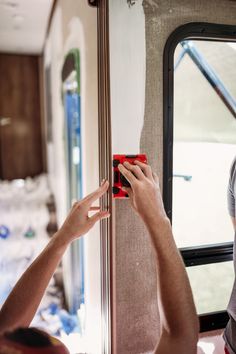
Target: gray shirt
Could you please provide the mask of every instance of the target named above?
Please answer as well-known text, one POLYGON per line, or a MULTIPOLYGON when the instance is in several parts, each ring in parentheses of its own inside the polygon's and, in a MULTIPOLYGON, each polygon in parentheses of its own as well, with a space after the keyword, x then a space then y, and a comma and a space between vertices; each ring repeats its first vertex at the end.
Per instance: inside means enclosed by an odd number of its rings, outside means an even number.
MULTIPOLYGON (((227 310, 230 318, 225 330, 224 335, 224 339, 226 343, 227 348, 230 354, 236 354, 236 279, 235 279, 233 288, 228 306, 227 310)), ((236 218, 236 157, 232 164, 230 171, 230 175, 228 189, 228 208, 230 216, 236 218)), ((234 269, 236 274, 236 237, 234 240, 234 269)))

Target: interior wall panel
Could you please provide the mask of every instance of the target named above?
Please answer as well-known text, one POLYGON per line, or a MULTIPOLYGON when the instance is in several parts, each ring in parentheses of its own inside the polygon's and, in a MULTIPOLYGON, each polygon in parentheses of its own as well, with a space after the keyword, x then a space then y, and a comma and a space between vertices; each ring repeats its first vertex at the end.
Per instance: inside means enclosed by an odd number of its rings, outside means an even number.
MULTIPOLYGON (((52 142, 48 143, 49 169, 50 178, 53 184, 57 208, 58 222, 60 226, 66 215, 66 189, 67 185, 65 165, 64 142, 64 111, 61 93, 61 72, 65 58, 69 51, 74 48, 79 49, 80 55, 81 85, 81 126, 82 142, 83 194, 87 195, 98 187, 99 183, 98 124, 98 98, 97 55, 97 8, 89 6, 87 1, 58 0, 55 5, 44 53, 44 64, 46 68, 50 67, 52 104, 52 142)), ((102 354, 101 294, 100 239, 99 225, 98 224, 84 237, 85 287, 85 330, 86 352, 93 354, 102 354)), ((71 283, 70 253, 68 251, 63 261, 64 277, 68 298, 73 295, 73 287, 71 283)))

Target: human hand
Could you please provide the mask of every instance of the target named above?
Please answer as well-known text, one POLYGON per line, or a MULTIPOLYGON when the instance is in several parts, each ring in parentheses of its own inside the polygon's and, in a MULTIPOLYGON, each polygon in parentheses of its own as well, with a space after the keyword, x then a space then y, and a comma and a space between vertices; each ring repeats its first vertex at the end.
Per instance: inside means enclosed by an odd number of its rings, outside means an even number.
POLYGON ((119 170, 130 183, 131 187, 123 187, 122 189, 128 193, 131 203, 136 212, 140 215, 144 222, 149 226, 158 223, 162 220, 167 220, 167 217, 164 208, 160 189, 158 176, 153 172, 150 166, 146 164, 136 160, 133 165, 126 161, 118 166, 119 170))
POLYGON ((102 219, 107 218, 111 215, 108 211, 101 211, 99 207, 91 205, 100 198, 107 192, 109 185, 108 181, 103 181, 101 185, 98 189, 87 196, 81 200, 75 203, 72 208, 62 226, 57 233, 57 237, 59 235, 60 239, 65 241, 65 243, 69 243, 75 239, 87 233, 94 225, 94 224, 102 219), (89 217, 89 211, 97 211, 93 216, 89 217))

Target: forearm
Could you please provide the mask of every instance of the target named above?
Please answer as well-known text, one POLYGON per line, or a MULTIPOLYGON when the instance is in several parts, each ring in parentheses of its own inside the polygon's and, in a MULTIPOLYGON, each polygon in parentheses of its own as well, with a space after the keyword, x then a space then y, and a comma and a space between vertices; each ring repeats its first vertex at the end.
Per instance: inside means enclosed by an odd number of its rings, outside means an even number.
POLYGON ((11 293, 5 302, 0 312, 0 333, 17 327, 25 327, 29 326, 36 312, 48 284, 67 247, 67 244, 62 242, 58 236, 58 234, 55 234, 45 249, 35 260, 21 277, 13 289, 11 293))
POLYGON ((196 353, 197 346, 198 326, 198 321, 188 278, 180 255, 175 244, 173 237, 170 223, 166 215, 163 203, 160 189, 158 176, 153 173, 150 167, 139 161, 134 161, 134 165, 127 162, 118 166, 119 170, 125 177, 130 184, 131 188, 122 188, 128 193, 132 205, 141 217, 146 225, 149 232, 155 253, 157 269, 158 302, 161 320, 161 337, 157 348, 154 354, 169 354, 175 352, 175 354, 191 354, 196 353))
POLYGON ((174 337, 183 336, 185 335, 190 339, 196 340, 198 329, 198 321, 195 308, 190 285, 183 262, 174 241, 170 223, 167 218, 162 218, 158 225, 152 222, 148 228, 156 257, 157 273, 158 297, 162 331, 174 337))

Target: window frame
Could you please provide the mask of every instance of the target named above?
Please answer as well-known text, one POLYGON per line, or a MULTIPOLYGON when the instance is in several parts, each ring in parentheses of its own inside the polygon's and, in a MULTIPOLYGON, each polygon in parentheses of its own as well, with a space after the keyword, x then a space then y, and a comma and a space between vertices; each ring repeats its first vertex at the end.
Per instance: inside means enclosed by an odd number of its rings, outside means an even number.
MULTIPOLYGON (((236 42, 236 26, 199 22, 195 22, 185 24, 177 28, 169 37, 164 48, 163 63, 163 200, 166 212, 172 222, 172 218, 173 164, 173 134, 174 124, 173 110, 174 106, 173 102, 174 96, 174 54, 177 44, 185 39, 224 41, 236 42)), ((226 242, 219 244, 212 244, 201 246, 182 248, 180 250, 182 256, 186 267, 215 263, 224 262, 233 260, 233 242, 226 242)), ((200 325, 200 332, 224 328, 227 323, 229 318, 226 311, 215 312, 199 315, 200 325)))

